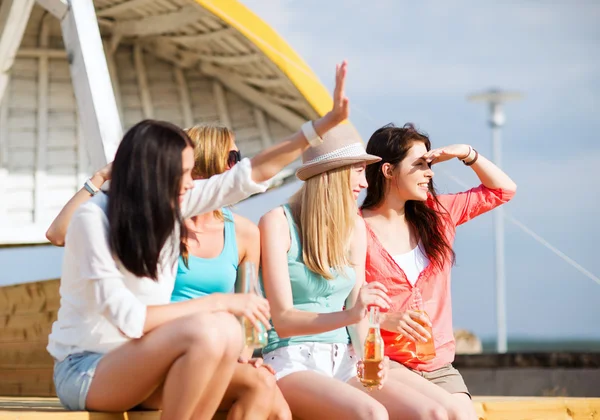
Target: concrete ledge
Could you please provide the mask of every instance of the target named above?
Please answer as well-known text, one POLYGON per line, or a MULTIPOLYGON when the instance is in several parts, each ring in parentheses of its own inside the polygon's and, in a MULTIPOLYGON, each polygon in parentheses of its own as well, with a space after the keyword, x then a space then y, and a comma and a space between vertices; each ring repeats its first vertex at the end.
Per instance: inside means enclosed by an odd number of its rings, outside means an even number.
POLYGON ((600 397, 600 353, 551 352, 553 353, 521 353, 466 355, 457 355, 454 366, 458 368, 471 392, 476 395, 505 396, 570 397, 600 397))
POLYGON ((516 352, 515 353, 497 354, 488 354, 456 355, 454 365, 457 369, 470 368, 521 368, 526 367, 549 368, 591 368, 600 369, 600 352, 516 352))

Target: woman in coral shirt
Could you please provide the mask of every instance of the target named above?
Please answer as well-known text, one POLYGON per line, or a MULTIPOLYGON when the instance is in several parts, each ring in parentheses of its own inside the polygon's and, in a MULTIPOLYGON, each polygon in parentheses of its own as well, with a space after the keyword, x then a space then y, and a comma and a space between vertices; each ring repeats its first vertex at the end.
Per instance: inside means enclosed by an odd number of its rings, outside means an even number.
POLYGON ((382 282, 387 288, 393 305, 382 321, 382 333, 385 342, 386 354, 391 360, 390 378, 398 379, 437 403, 447 412, 450 419, 476 419, 467 388, 459 372, 452 367, 455 353, 455 344, 453 336, 450 285, 450 273, 455 255, 452 246, 457 226, 510 200, 516 191, 516 185, 503 171, 466 144, 457 144, 433 150, 428 137, 408 124, 401 128, 389 125, 377 130, 371 137, 367 146, 367 153, 382 157, 381 161, 369 166, 366 175, 369 187, 361 210, 367 226, 368 248, 366 267, 366 280, 382 282), (433 186, 433 165, 456 157, 473 170, 482 184, 462 193, 437 195, 433 186), (417 350, 418 342, 424 343, 432 339, 435 353, 428 356, 417 350), (428 331, 425 327, 432 327, 433 338, 428 331))

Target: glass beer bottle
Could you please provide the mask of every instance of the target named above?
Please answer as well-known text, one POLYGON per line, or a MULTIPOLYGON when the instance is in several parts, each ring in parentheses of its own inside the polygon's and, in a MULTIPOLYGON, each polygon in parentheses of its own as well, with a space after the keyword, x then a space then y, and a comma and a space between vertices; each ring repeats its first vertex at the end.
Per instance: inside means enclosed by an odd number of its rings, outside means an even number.
MULTIPOLYGON (((238 278, 236 288, 243 293, 253 293, 259 296, 264 297, 259 284, 256 272, 255 264, 251 262, 245 262, 242 266, 238 268, 238 278)), ((267 331, 264 325, 259 322, 260 329, 256 328, 252 322, 245 317, 242 317, 241 321, 243 329, 244 339, 245 346, 255 349, 264 347, 267 343, 267 331)))
MULTIPOLYGON (((421 342, 419 341, 415 342, 416 351, 416 355, 419 361, 428 361, 434 359, 436 355, 432 328, 428 325, 424 323, 417 320, 417 321, 430 335, 426 342, 421 342)), ((419 310, 418 312, 429 320, 429 318, 426 312, 419 310)))
POLYGON ((369 330, 364 344, 363 365, 363 370, 361 380, 362 384, 368 388, 373 388, 379 386, 381 382, 379 375, 380 370, 379 366, 384 358, 384 343, 380 332, 379 319, 379 307, 372 306, 369 311, 369 330))

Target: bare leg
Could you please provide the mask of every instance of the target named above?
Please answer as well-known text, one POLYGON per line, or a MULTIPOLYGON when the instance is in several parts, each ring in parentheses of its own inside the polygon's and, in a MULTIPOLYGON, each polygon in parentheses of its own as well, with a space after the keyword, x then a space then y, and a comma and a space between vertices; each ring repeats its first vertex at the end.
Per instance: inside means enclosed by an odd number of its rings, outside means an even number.
POLYGON ((192 417, 193 420, 210 420, 221 405, 224 398, 226 398, 226 392, 232 388, 233 377, 239 364, 238 359, 242 350, 243 344, 241 333, 241 327, 239 321, 235 319, 238 329, 232 333, 232 330, 223 330, 218 333, 222 337, 227 336, 227 341, 236 343, 236 346, 231 346, 225 349, 225 353, 218 368, 218 374, 214 375, 210 381, 207 388, 208 392, 204 393, 200 398, 196 408, 192 417), (215 399, 213 394, 221 396, 221 398, 215 399))
MULTIPOLYGON (((270 372, 263 368, 258 369, 246 364, 236 363, 233 375, 218 410, 229 410, 228 419, 235 419, 239 418, 256 419, 264 418, 268 415, 268 420, 292 420, 292 415, 288 405, 276 384, 275 378, 270 372)), ((163 386, 160 386, 141 406, 145 408, 162 409, 162 394, 163 386)), ((195 419, 206 411, 200 402, 197 407, 197 415, 195 419)), ((208 389, 213 389, 211 382, 208 389)))
POLYGON ((388 376, 384 386, 381 390, 377 390, 367 391, 355 377, 347 383, 355 387, 362 390, 385 406, 389 414, 390 420, 398 419, 407 420, 449 420, 448 414, 442 405, 432 399, 404 384, 393 379, 388 376))
MULTIPOLYGON (((241 332, 239 322, 231 315, 224 313, 216 314, 200 314, 182 318, 163 325, 141 338, 127 343, 104 356, 99 363, 86 400, 86 409, 101 411, 126 411, 150 398, 153 404, 157 404, 156 397, 160 386, 164 384, 162 396, 163 419, 189 420, 206 390, 215 411, 223 395, 206 388, 213 376, 222 374, 219 370, 222 360, 228 349, 232 349, 232 364, 236 361, 238 355, 241 350, 241 332), (231 339, 237 335, 237 340, 231 339)), ((227 372, 223 372, 223 376, 227 376, 227 372)))
POLYGON ((473 405, 471 398, 467 394, 463 393, 454 393, 450 395, 459 400, 459 404, 458 404, 460 412, 464 414, 462 418, 470 420, 477 420, 477 414, 473 405))
POLYGON ((388 413, 384 406, 365 393, 341 381, 313 372, 303 371, 288 375, 278 381, 278 385, 288 403, 295 418, 307 420, 315 420, 320 419, 327 420, 334 419, 357 420, 388 420, 388 413))
MULTIPOLYGON (((431 399, 441 405, 447 411, 449 420, 469 420, 475 418, 475 412, 470 402, 470 412, 466 409, 466 405, 460 399, 455 397, 444 389, 432 383, 426 379, 404 367, 390 369, 388 378, 401 383, 431 399)), ((467 394, 463 394, 467 398, 467 394)))
POLYGON ((269 416, 268 420, 292 420, 292 414, 289 406, 283 395, 283 394, 278 386, 276 386, 274 394, 273 405, 270 416, 269 416))
POLYGON ((237 363, 234 369, 234 373, 225 393, 223 400, 219 406, 219 410, 229 410, 227 420, 240 420, 265 419, 269 416, 276 387, 276 382, 274 377, 264 369, 258 369, 249 364, 237 363))

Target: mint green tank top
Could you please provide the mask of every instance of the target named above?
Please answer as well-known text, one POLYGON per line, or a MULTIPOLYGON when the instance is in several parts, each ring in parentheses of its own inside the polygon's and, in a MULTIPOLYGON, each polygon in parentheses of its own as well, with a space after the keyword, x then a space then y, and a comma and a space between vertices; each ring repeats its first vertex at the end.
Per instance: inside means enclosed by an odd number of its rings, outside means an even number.
MULTIPOLYGON (((328 280, 307 268, 303 262, 301 244, 297 226, 292 217, 290 208, 287 203, 283 208, 288 223, 291 240, 290 248, 287 254, 288 267, 291 285, 294 308, 307 312, 326 313, 342 311, 346 300, 356 283, 356 273, 352 267, 346 267, 344 275, 336 273, 334 279, 328 280)), ((273 327, 268 333, 268 344, 263 349, 263 354, 270 352, 278 348, 293 345, 312 342, 349 344, 350 340, 347 329, 343 327, 332 331, 311 335, 280 338, 273 327)))

